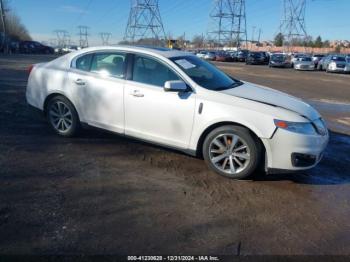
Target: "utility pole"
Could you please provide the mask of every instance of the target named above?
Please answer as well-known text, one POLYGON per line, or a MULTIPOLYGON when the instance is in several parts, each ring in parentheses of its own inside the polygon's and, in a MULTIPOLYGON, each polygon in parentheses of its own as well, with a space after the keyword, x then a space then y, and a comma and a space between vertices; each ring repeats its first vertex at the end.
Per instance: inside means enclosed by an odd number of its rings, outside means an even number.
POLYGON ((133 44, 141 40, 151 40, 155 44, 161 44, 161 42, 166 42, 165 32, 160 13, 159 8, 158 0, 131 0, 131 7, 127 26, 125 31, 124 40, 133 43, 133 44))
POLYGON ((6 17, 6 11, 4 5, 3 0, 0 0, 1 19, 3 28, 3 35, 2 44, 3 52, 6 53, 8 52, 7 32, 6 17))
POLYGON ((253 45, 255 41, 254 42, 255 38, 255 34, 256 26, 253 26, 252 29, 252 35, 250 47, 252 50, 253 45))
POLYGON ((71 45, 71 37, 69 33, 67 32, 65 32, 64 37, 65 48, 66 47, 67 47, 71 45))
POLYGON ((256 26, 253 26, 252 29, 252 38, 251 42, 254 42, 255 38, 255 34, 256 26))
POLYGON ((262 30, 263 29, 259 28, 258 42, 260 44, 261 37, 262 31, 262 30))
POLYGON ((288 49, 293 46, 295 41, 301 41, 299 40, 305 41, 307 37, 306 26, 305 22, 306 0, 284 0, 283 5, 283 9, 284 13, 280 25, 280 32, 284 38, 284 46, 288 45, 288 49))
POLYGON ((108 46, 109 44, 109 40, 112 34, 111 33, 104 32, 100 33, 100 34, 102 42, 103 47, 104 46, 108 46))
POLYGON ((79 27, 78 25, 79 34, 78 32, 79 38, 79 46, 82 48, 87 48, 89 46, 88 39, 88 29, 90 29, 86 26, 80 25, 79 27))
POLYGON ((214 6, 210 14, 211 23, 208 32, 208 38, 215 43, 219 45, 231 45, 235 44, 237 48, 241 47, 243 41, 247 44, 246 16, 245 7, 245 0, 214 0, 214 6))

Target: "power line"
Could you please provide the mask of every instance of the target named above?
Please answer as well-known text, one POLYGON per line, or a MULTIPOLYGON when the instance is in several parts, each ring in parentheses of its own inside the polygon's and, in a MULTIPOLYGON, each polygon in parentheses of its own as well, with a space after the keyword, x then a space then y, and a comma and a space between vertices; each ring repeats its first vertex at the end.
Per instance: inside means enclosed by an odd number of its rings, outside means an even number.
POLYGON ((148 39, 152 39, 156 40, 154 44, 159 44, 161 40, 165 40, 165 32, 160 13, 159 8, 158 0, 131 0, 131 8, 128 21, 127 26, 125 31, 124 40, 134 43, 139 40, 148 39))
POLYGON ((210 18, 211 22, 208 32, 208 36, 209 40, 214 42, 214 44, 225 45, 236 45, 236 47, 240 47, 243 41, 247 42, 246 18, 245 5, 245 0, 214 0, 214 6, 210 14, 210 18))

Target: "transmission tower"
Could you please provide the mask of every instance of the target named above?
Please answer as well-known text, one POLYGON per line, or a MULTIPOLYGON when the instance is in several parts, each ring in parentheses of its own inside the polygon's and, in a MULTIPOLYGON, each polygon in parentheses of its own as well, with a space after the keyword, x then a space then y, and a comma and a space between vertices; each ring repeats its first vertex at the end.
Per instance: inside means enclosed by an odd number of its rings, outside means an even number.
POLYGON ((64 30, 55 30, 54 32, 56 35, 57 41, 57 45, 59 48, 63 48, 67 46, 68 43, 67 39, 68 41, 69 36, 68 32, 64 30))
POLYGON ((295 41, 300 41, 300 40, 304 42, 308 36, 306 30, 305 20, 306 0, 284 0, 283 7, 284 14, 280 26, 280 33, 284 36, 284 41, 288 46, 292 46, 295 41))
POLYGON ((101 33, 100 34, 102 42, 102 45, 106 46, 109 45, 109 40, 112 34, 111 33, 103 32, 101 33))
POLYGON ((127 25, 124 37, 124 40, 133 43, 140 40, 151 40, 155 44, 160 44, 161 40, 165 41, 165 33, 159 9, 158 0, 131 0, 131 8, 127 25))
POLYGON ((86 26, 81 26, 83 25, 79 26, 78 25, 79 34, 78 32, 79 38, 79 45, 81 48, 85 48, 89 46, 88 39, 88 29, 90 29, 86 26))
POLYGON ((237 48, 241 46, 242 42, 247 43, 246 17, 245 6, 245 0, 214 0, 214 5, 213 9, 210 14, 210 18, 211 20, 208 31, 208 38, 216 44, 221 45, 235 45, 237 48))

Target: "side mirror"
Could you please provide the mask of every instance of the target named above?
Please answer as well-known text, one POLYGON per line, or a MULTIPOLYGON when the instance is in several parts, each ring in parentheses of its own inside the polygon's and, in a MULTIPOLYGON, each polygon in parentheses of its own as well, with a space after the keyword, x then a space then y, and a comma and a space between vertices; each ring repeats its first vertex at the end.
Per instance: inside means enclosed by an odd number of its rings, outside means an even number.
POLYGON ((167 92, 184 92, 188 90, 188 88, 185 82, 178 80, 174 80, 176 81, 169 81, 165 82, 164 86, 164 90, 167 92))

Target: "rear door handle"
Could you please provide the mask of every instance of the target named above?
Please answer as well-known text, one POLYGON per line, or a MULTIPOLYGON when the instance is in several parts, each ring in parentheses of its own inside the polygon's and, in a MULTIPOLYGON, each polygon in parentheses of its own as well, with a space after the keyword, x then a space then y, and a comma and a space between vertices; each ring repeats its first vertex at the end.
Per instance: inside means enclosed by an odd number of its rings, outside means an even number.
POLYGON ((75 83, 78 85, 82 86, 86 85, 86 82, 85 81, 81 79, 77 79, 76 81, 75 79, 75 83))
POLYGON ((140 98, 145 96, 143 95, 145 94, 140 93, 140 91, 138 90, 134 90, 133 93, 131 93, 132 96, 140 98))

